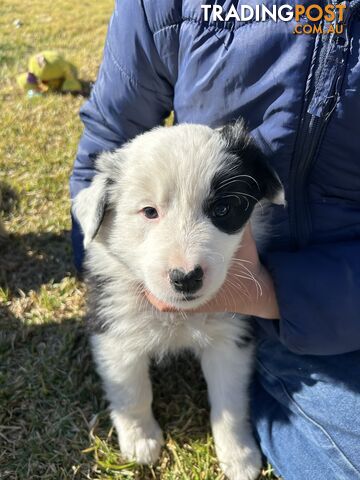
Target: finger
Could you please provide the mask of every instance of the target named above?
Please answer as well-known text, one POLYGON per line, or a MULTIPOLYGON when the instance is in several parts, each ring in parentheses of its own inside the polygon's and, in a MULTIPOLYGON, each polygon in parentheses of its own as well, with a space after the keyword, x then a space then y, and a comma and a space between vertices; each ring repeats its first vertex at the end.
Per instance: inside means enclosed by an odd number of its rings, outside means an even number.
POLYGON ((258 260, 258 253, 257 248, 252 232, 251 227, 249 222, 244 231, 241 241, 237 250, 236 255, 240 255, 243 258, 248 260, 253 263, 256 263, 258 260))
POLYGON ((254 239, 250 222, 248 222, 244 230, 241 242, 241 245, 246 246, 246 245, 254 243, 254 239))

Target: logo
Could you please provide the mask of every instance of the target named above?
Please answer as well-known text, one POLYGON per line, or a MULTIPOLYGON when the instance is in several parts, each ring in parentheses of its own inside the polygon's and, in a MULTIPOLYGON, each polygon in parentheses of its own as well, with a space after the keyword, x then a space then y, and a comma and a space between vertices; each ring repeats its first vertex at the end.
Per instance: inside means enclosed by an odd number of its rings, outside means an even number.
POLYGON ((343 2, 338 4, 329 4, 322 6, 315 3, 307 6, 300 4, 290 5, 286 4, 282 5, 273 5, 269 7, 263 4, 253 6, 245 4, 240 4, 237 9, 233 4, 225 11, 222 6, 202 4, 201 6, 204 21, 239 22, 262 22, 266 21, 283 22, 296 22, 293 31, 294 34, 335 34, 339 35, 344 33, 345 24, 344 23, 346 4, 347 3, 343 2))

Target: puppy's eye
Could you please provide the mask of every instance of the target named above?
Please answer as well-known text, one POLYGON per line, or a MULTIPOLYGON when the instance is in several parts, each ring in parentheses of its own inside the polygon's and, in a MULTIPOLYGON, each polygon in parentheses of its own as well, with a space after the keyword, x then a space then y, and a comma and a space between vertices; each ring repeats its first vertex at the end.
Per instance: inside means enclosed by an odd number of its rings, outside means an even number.
POLYGON ((152 207, 146 207, 142 209, 142 211, 145 217, 149 219, 155 219, 159 217, 158 213, 156 209, 152 207))
POLYGON ((221 202, 217 202, 213 207, 213 216, 218 217, 223 217, 227 215, 229 213, 230 209, 230 205, 229 203, 221 202))

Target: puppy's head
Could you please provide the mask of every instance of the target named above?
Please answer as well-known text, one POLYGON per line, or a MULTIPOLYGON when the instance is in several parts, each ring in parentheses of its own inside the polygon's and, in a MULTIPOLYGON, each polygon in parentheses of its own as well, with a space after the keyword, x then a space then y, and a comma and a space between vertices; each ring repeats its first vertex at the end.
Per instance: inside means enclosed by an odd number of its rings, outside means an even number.
POLYGON ((278 177, 267 164, 263 156, 246 131, 242 122, 216 130, 200 125, 185 124, 168 128, 158 128, 139 136, 119 150, 101 155, 97 162, 97 173, 90 187, 82 191, 75 199, 74 212, 83 229, 85 248, 91 248, 93 242, 102 242, 115 260, 127 265, 136 280, 160 299, 178 308, 193 308, 207 301, 222 286, 233 256, 241 240, 244 229, 256 204, 264 198, 276 203, 283 203, 283 190, 278 177))

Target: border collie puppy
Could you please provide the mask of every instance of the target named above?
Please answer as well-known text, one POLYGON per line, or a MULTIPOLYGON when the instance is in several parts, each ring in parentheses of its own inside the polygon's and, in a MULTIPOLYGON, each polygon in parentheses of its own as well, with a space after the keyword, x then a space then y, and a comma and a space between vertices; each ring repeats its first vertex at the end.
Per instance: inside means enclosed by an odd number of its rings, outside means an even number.
POLYGON ((116 428, 122 455, 143 464, 153 463, 158 459, 163 439, 162 433, 152 413, 152 391, 149 375, 149 361, 187 349, 192 350, 199 359, 207 384, 211 407, 211 421, 216 450, 221 467, 230 480, 253 480, 258 476, 262 458, 252 436, 248 415, 248 388, 252 367, 254 344, 250 339, 246 319, 230 313, 210 314, 183 312, 206 303, 222 286, 255 205, 262 199, 281 204, 283 196, 282 185, 245 129, 243 121, 218 129, 192 124, 156 128, 139 136, 114 152, 101 154, 96 163, 97 172, 89 188, 80 192, 74 201, 73 210, 83 230, 88 288, 89 323, 93 353, 110 405, 112 419, 116 428), (158 312, 144 297, 145 290, 182 312, 171 313, 158 312))

